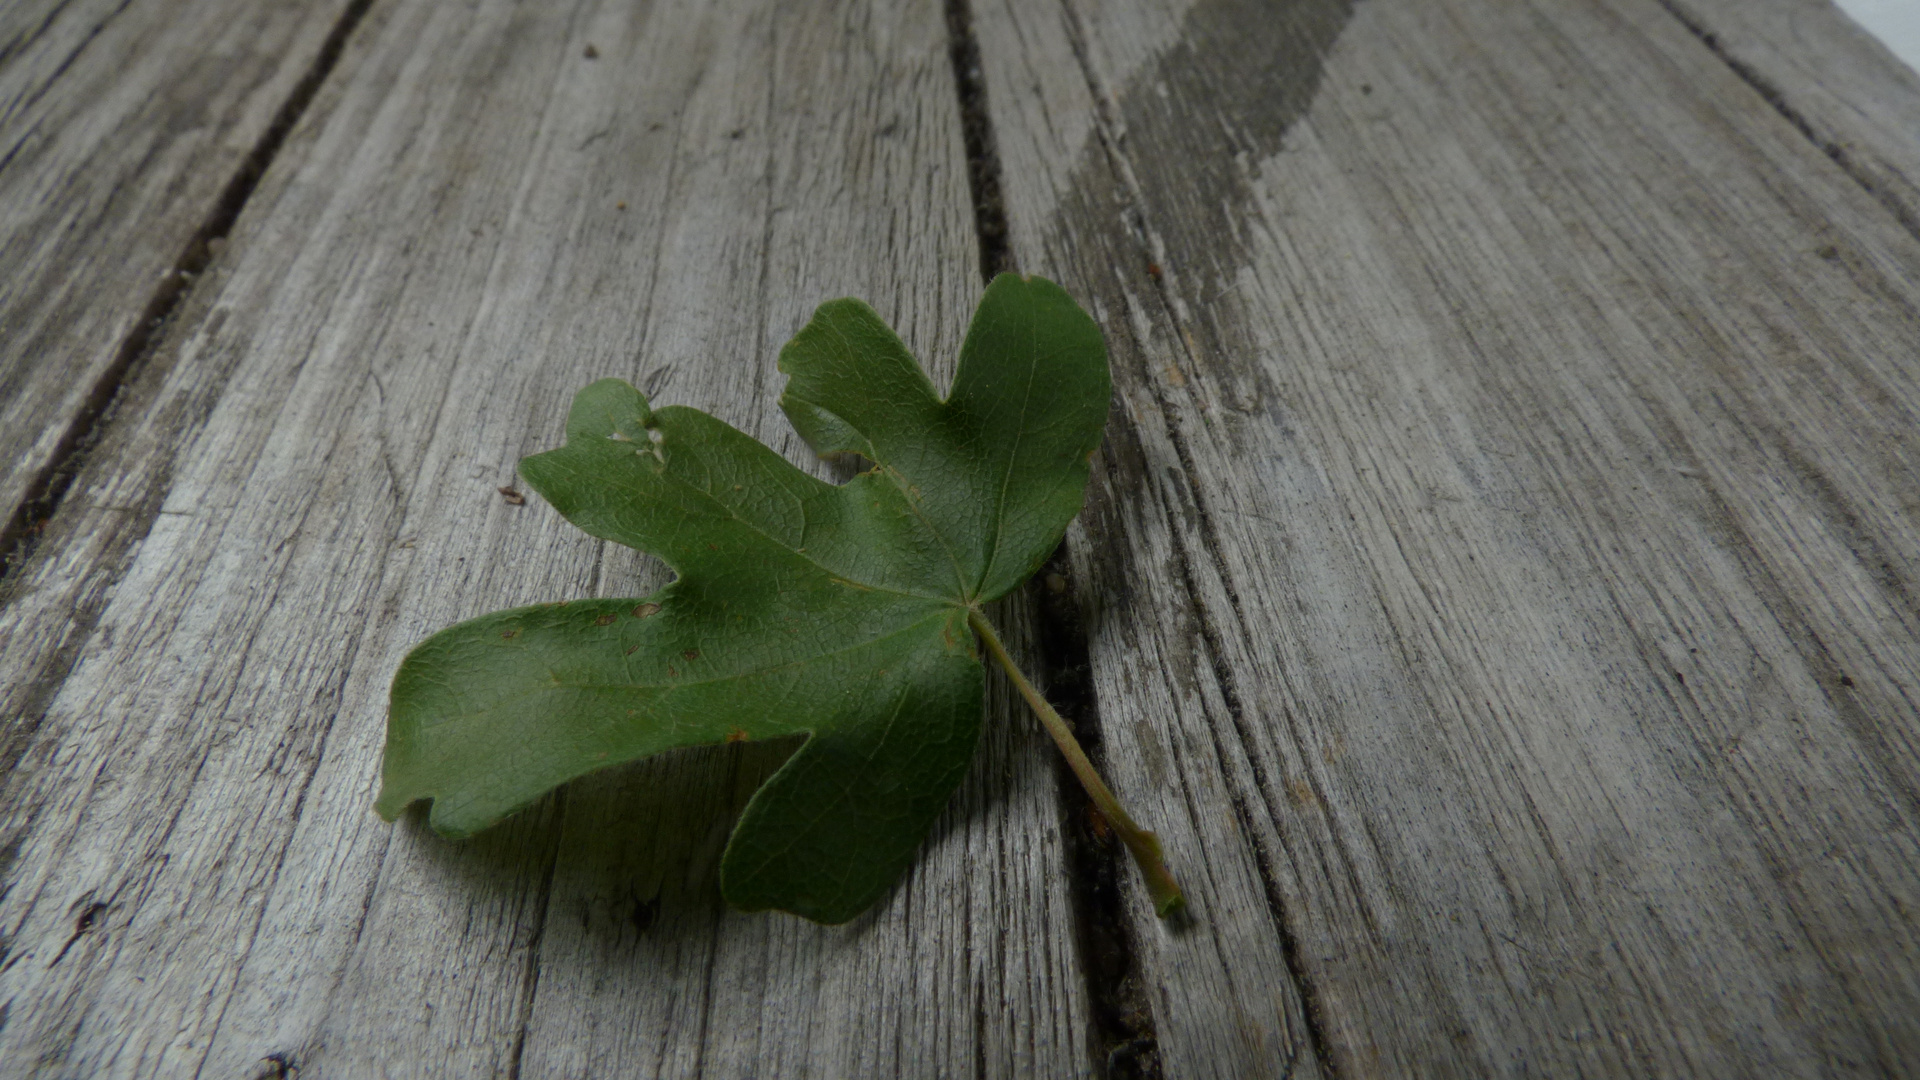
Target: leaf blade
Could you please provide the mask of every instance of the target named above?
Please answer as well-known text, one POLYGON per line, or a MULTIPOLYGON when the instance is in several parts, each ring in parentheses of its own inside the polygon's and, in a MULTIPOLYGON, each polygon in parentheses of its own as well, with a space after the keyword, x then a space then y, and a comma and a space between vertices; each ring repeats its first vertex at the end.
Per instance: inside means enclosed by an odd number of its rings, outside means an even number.
POLYGON ((1057 285, 1004 275, 989 286, 968 336, 952 396, 943 401, 891 329, 859 301, 830 301, 780 354, 790 379, 781 407, 818 452, 862 454, 876 467, 838 486, 810 476, 750 437, 703 413, 674 405, 655 410, 636 388, 604 379, 577 393, 561 448, 522 459, 526 482, 583 531, 660 556, 679 578, 647 600, 592 600, 503 611, 451 627, 415 647, 395 677, 379 813, 390 820, 413 801, 432 799, 431 824, 451 836, 478 831, 575 776, 677 747, 805 734, 808 740, 750 800, 721 862, 722 892, 741 908, 782 908, 827 923, 853 918, 896 881, 966 769, 977 742, 984 674, 968 615, 1033 572, 1078 512, 1111 390, 1097 330, 1057 285))
POLYGON ((980 531, 991 539, 973 594, 985 600, 1000 597, 1030 576, 1051 553, 1082 504, 1091 455, 1100 444, 1111 394, 1111 378, 1103 341, 1097 327, 1062 288, 1047 280, 1004 274, 996 277, 981 301, 961 351, 961 360, 948 405, 981 449, 985 474, 998 479, 992 491, 993 514, 980 531))

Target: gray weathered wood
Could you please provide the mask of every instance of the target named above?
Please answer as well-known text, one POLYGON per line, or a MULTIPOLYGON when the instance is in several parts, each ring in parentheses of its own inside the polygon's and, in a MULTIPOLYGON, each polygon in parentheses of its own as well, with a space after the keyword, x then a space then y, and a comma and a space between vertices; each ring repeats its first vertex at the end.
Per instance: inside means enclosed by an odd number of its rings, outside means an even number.
POLYGON ((347 0, 263 4, 252 0, 209 0, 188 4, 149 0, 38 0, 0 7, 0 285, 0 523, 13 513, 34 477, 41 474, 121 351, 192 239, 215 214, 221 198, 350 5, 347 0))
MULTIPOLYGON (((1069 538, 1111 779, 1169 845, 1195 909, 1167 925, 1127 895, 1131 962, 1075 954, 1075 908, 1049 750, 998 682, 980 765, 908 880, 876 913, 838 930, 724 910, 713 877, 728 824, 778 748, 692 752, 587 779, 469 845, 371 817, 388 677, 407 646, 446 622, 516 602, 650 589, 659 569, 499 494, 519 455, 552 445, 572 390, 613 373, 803 454, 773 407, 775 349, 825 296, 864 295, 944 372, 978 288, 959 125, 939 9, 837 0, 549 4, 380 0, 123 402, 32 559, 0 591, 0 1076, 1067 1075, 1094 1073, 1137 983, 1156 1041, 1112 1048, 1167 1075, 1901 1075, 1920 1054, 1920 613, 1920 454, 1920 243, 1912 233, 1913 89, 1817 9, 1775 0, 1321 0, 973 2, 1017 261, 1069 284, 1109 329, 1119 390, 1090 515, 1069 538)), ((0 221, 50 269, 1 285, 0 348, 72 331, 0 392, 6 414, 65 424, 58 364, 127 338, 118 276, 166 266, 277 103, 333 18, 318 9, 75 4, 0 14, 0 221), (70 249, 44 245, 54 220, 97 229, 70 249)))
POLYGON ((1079 1075, 1091 1068, 1050 753, 998 685, 979 766, 907 881, 872 914, 841 929, 722 909, 713 871, 731 814, 774 759, 763 748, 691 753, 590 779, 468 845, 432 837, 416 814, 391 827, 371 816, 389 675, 409 645, 451 621, 507 605, 585 594, 639 594, 659 582, 649 563, 579 535, 539 502, 502 499, 519 456, 554 444, 572 391, 606 374, 632 378, 660 400, 703 407, 797 456, 803 449, 774 409, 776 349, 823 298, 865 296, 945 372, 980 287, 958 117, 939 9, 858 2, 452 3, 378 2, 245 211, 216 273, 204 279, 0 610, 9 740, 20 756, 0 795, 6 857, 0 889, 0 1075, 601 1076, 1079 1075))
POLYGON ((1920 618, 1915 605, 1920 497, 1920 246, 1893 214, 1652 0, 1321 0, 1026 4, 980 0, 975 7, 1017 261, 1088 298, 1112 336, 1118 401, 1085 529, 1071 533, 1113 786, 1164 839, 1193 896, 1191 923, 1164 926, 1133 896, 1132 929, 1167 1076, 1280 1076, 1317 1061, 1344 1075, 1894 1075, 1920 1061, 1920 618))
POLYGON ((1920 112, 1920 75, 1828 0, 1667 0, 1675 11, 1751 83, 1886 204, 1916 235, 1920 235, 1920 112))

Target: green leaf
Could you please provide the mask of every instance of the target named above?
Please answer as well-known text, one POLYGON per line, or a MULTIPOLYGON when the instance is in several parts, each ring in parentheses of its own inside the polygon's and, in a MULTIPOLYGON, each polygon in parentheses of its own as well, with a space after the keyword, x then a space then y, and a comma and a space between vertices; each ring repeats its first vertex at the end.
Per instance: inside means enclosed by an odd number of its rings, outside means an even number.
POLYGON ((1111 394, 1106 355, 1097 327, 1055 284, 1003 274, 987 288, 963 348, 953 389, 945 401, 882 319, 856 299, 828 302, 782 352, 783 411, 819 454, 858 453, 874 466, 841 486, 814 479, 750 437, 703 413, 678 406, 653 410, 639 391, 617 379, 593 383, 574 399, 563 448, 523 459, 520 471, 531 486, 586 533, 656 554, 679 576, 648 599, 584 600, 503 611, 443 630, 415 648, 394 678, 380 814, 390 821, 415 800, 432 799, 431 824, 444 835, 471 835, 583 773, 679 747, 806 734, 806 742, 751 799, 721 861, 722 892, 741 909, 781 908, 826 923, 846 922, 867 908, 897 880, 966 771, 977 743, 984 677, 968 615, 1027 579, 1055 547, 1078 509, 1111 394))

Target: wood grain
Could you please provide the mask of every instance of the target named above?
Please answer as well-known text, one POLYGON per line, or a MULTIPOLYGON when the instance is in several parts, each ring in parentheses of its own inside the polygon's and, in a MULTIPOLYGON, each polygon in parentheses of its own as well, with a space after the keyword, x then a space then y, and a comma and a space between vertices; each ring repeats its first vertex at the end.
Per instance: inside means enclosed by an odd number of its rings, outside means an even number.
MULTIPOLYGON (((449 622, 514 603, 649 591, 659 566, 580 536, 538 502, 503 498, 518 457, 554 444, 572 390, 606 374, 712 412, 806 461, 775 406, 775 350, 825 297, 864 296, 944 375, 980 286, 959 113, 940 8, 841 1, 377 1, 249 201, 224 252, 192 282, 31 558, 0 586, 0 1076, 840 1076, 1903 1075, 1920 1056, 1920 532, 1920 243, 1913 225, 1914 86, 1820 7, 1783 0, 1223 0, 971 4, 1015 259, 1066 284, 1109 330, 1118 392, 1089 515, 1068 537, 1100 754, 1121 797, 1167 841, 1194 910, 1163 924, 1125 884, 1117 922, 1064 825, 1051 750, 998 679, 979 765, 909 878, 876 912, 841 929, 726 911, 714 875, 731 820, 784 747, 693 751, 588 778, 470 844, 372 818, 387 678, 409 645, 449 622)), ((17 488, 156 292, 135 280, 173 266, 341 9, 71 0, 0 12, 0 252, 31 271, 0 284, 0 417, 17 488)), ((1060 653, 1016 603, 1000 614, 1017 654, 1060 653)))
POLYGON ((166 308, 155 300, 179 291, 173 274, 182 261, 205 263, 206 252, 189 250, 221 213, 221 203, 351 5, 348 0, 277 3, 219 0, 183 4, 149 0, 37 0, 0 7, 0 265, 6 268, 0 279, 0 523, 13 513, 86 414, 101 407, 117 370, 129 364, 149 321, 166 308))
POLYGON ((0 611, 12 769, 0 794, 6 861, 0 876, 0 1075, 623 1076, 1083 1075, 1092 1068, 1050 751, 998 683, 978 767, 909 878, 874 913, 841 929, 727 912, 716 897, 715 863, 732 815, 779 754, 762 747, 688 753, 585 780, 471 844, 438 840, 416 814, 391 827, 372 817, 387 681, 406 648, 441 625, 503 606, 582 595, 639 595, 659 582, 655 565, 579 535, 536 499, 504 500, 518 457, 554 444, 572 391, 607 374, 631 378, 657 400, 706 408, 796 457, 802 449, 774 408, 776 349, 824 298, 868 298, 944 376, 980 287, 954 92, 939 9, 853 2, 391 2, 376 4, 245 211, 216 273, 202 282, 0 611))
POLYGON ((1828 0, 1666 0, 1672 11, 1786 117, 1880 199, 1915 234, 1920 236, 1920 75, 1828 0))
POLYGON ((1118 401, 1085 529, 1071 534, 1111 780, 1166 842, 1195 903, 1190 926, 1162 926, 1135 894, 1129 908, 1166 1076, 1397 1075, 1896 1075, 1920 1055, 1920 767, 1920 618, 1915 615, 1920 245, 1899 220, 1664 7, 1640 0, 1474 0, 1093 5, 982 3, 975 8, 1016 256, 1023 269, 1059 277, 1112 329, 1118 401))

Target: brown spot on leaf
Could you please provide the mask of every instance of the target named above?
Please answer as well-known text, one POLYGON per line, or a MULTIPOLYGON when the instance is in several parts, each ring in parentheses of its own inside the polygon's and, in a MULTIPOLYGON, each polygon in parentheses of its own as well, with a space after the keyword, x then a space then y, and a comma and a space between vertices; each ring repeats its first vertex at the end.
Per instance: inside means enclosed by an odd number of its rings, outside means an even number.
POLYGON ((615 620, 615 616, 611 613, 605 613, 595 618, 595 626, 607 626, 612 624, 615 620))
POLYGON ((727 743, 735 743, 747 741, 749 737, 747 733, 742 729, 735 727, 728 732, 725 738, 727 743))
POLYGON ((628 648, 625 652, 625 655, 632 655, 640 646, 638 642, 628 648))
POLYGON ((502 486, 497 489, 507 503, 514 506, 525 505, 525 496, 515 488, 508 486, 502 486))
POLYGON ((690 661, 699 659, 701 652, 697 649, 688 649, 683 652, 683 657, 690 661))
POLYGON ((648 602, 636 606, 631 613, 634 618, 647 618, 661 611, 660 604, 648 602))
POLYGON ((503 640, 509 640, 517 636, 519 632, 518 629, 507 629, 502 632, 501 636, 503 640))

